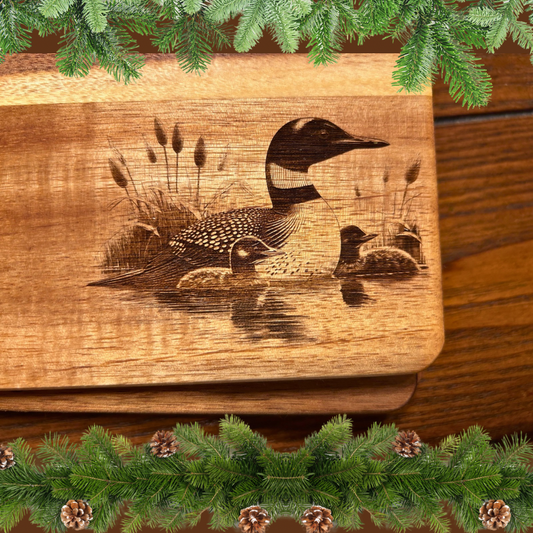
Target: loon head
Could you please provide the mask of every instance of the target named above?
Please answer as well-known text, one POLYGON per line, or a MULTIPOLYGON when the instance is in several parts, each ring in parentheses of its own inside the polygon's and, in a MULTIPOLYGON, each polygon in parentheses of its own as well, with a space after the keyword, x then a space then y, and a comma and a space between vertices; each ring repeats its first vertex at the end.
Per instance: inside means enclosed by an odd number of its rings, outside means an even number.
POLYGON ((300 118, 287 123, 273 136, 267 155, 267 163, 274 163, 286 169, 299 172, 307 172, 310 166, 355 149, 377 148, 389 146, 388 142, 382 140, 365 137, 351 135, 330 121, 318 118, 300 118))
POLYGON ((347 263, 353 263, 359 259, 359 249, 361 245, 377 237, 377 234, 368 234, 355 225, 350 225, 341 229, 341 249, 340 260, 347 263))
POLYGON ((235 241, 232 246, 230 254, 230 262, 233 273, 238 273, 255 271, 254 265, 266 260, 271 257, 283 254, 284 253, 269 246, 260 239, 252 236, 246 236, 235 241))

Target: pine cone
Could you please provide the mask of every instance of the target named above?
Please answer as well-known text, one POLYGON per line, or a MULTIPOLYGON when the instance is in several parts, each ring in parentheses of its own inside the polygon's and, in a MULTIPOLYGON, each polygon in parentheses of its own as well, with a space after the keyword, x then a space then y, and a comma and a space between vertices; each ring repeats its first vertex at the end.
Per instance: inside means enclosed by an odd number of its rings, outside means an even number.
POLYGON ((329 509, 319 506, 313 506, 305 511, 301 519, 302 523, 305 525, 307 533, 327 533, 331 528, 333 524, 332 515, 329 509))
POLYGON ((418 435, 413 431, 409 431, 405 432, 401 432, 397 435, 393 444, 393 448, 396 453, 402 457, 411 458, 419 454, 422 443, 418 435))
POLYGON ((178 449, 178 444, 177 440, 175 436, 172 432, 168 431, 157 431, 152 438, 150 445, 152 449, 153 454, 160 458, 165 458, 170 456, 176 453, 178 449))
POLYGON ((239 527, 243 533, 263 533, 270 522, 270 518, 267 511, 258 506, 251 506, 241 510, 238 521, 239 527))
POLYGON ((483 525, 486 529, 493 530, 500 528, 505 528, 509 523, 511 516, 510 508, 505 503, 503 500, 489 500, 484 503, 480 510, 479 519, 482 520, 483 525))
POLYGON ((69 500, 66 505, 63 506, 61 512, 61 519, 64 525, 69 528, 73 528, 76 530, 82 530, 87 528, 89 524, 89 521, 93 519, 92 513, 92 509, 86 501, 82 500, 69 500))
POLYGON ((7 446, 2 445, 0 448, 0 470, 4 470, 15 465, 14 454, 11 448, 7 446))

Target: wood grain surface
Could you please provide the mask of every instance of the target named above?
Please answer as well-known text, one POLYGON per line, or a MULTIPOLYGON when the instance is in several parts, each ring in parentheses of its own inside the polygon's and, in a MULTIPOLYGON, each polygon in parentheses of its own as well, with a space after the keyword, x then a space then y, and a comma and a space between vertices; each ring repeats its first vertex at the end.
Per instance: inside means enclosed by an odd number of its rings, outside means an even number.
POLYGON ((216 56, 211 70, 201 81, 180 71, 172 57, 149 61, 142 81, 134 87, 109 84, 96 69, 80 87, 79 80, 60 79, 51 70, 14 70, 15 59, 0 68, 1 213, 3 224, 0 246, 7 267, 0 274, 4 318, 0 324, 0 350, 12 363, 0 376, 0 389, 45 389, 135 385, 155 385, 401 375, 414 373, 432 363, 443 345, 443 328, 433 125, 430 95, 390 95, 394 56, 344 57, 325 74, 316 70, 301 56, 232 56, 216 56), (363 246, 410 261, 416 276, 388 275, 341 278, 332 276, 341 254, 340 228, 356 224, 374 239, 363 246), (153 292, 133 283, 121 291, 114 286, 90 286, 158 262, 169 270, 221 267, 233 290, 205 291, 203 285, 176 291, 176 276, 162 286, 158 269, 153 292), (237 277, 229 268, 229 237, 252 234, 279 248, 276 257, 251 267, 264 277, 237 277), (277 151, 286 155, 266 165, 284 198, 305 186, 321 193, 286 210, 275 204, 265 176, 265 159, 282 127, 299 120, 277 151), (417 242, 420 267, 410 256, 390 247, 406 237, 417 242), (316 121, 347 137, 330 145, 312 129, 316 121), (297 172, 283 158, 302 156, 310 142, 314 148, 305 171, 297 172), (178 124, 183 144, 178 156, 166 144, 178 124), (197 221, 204 226, 175 243, 174 237, 197 221), (168 131, 164 142, 154 129, 154 120, 160 132, 168 131), (295 96, 301 83, 307 85, 303 95, 295 96), (203 163, 196 157, 201 142, 203 163), (243 80, 230 90, 232 79, 243 80))
MULTIPOLYGON (((533 434, 533 300, 531 295, 533 234, 533 155, 531 151, 533 109, 531 76, 533 71, 528 57, 504 55, 484 58, 485 65, 491 66, 496 98, 502 101, 503 108, 496 102, 472 117, 459 105, 451 104, 445 87, 439 84, 435 87, 436 143, 443 261, 446 340, 443 352, 431 366, 420 373, 418 387, 412 399, 402 408, 387 415, 353 416, 355 431, 363 431, 374 421, 393 423, 404 429, 415 428, 426 442, 434 443, 444 436, 476 424, 483 425, 495 439, 517 431, 533 434), (512 77, 514 81, 508 92, 506 87, 512 77)), ((5 412, 0 416, 0 436, 7 441, 22 435, 34 447, 48 431, 67 433, 75 442, 89 425, 100 424, 112 431, 128 436, 138 443, 147 441, 156 429, 197 420, 210 432, 217 432, 218 416, 180 416, 148 414, 114 414, 92 413, 71 415, 66 404, 64 413, 27 413, 5 412)), ((269 439, 269 443, 278 450, 291 450, 302 443, 305 436, 319 428, 330 416, 248 416, 243 418, 269 439)), ((2 408, 9 410, 14 401, 2 397, 2 408)))

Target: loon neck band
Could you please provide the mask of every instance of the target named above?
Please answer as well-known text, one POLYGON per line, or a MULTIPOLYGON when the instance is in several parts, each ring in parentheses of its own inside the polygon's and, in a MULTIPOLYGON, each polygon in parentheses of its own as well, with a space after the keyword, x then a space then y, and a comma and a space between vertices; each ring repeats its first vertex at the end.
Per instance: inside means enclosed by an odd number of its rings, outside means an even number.
POLYGON ((307 172, 297 172, 286 169, 272 163, 267 163, 266 168, 266 176, 268 189, 274 209, 286 209, 293 205, 299 204, 315 200, 321 198, 320 194, 312 183, 310 183, 307 172))

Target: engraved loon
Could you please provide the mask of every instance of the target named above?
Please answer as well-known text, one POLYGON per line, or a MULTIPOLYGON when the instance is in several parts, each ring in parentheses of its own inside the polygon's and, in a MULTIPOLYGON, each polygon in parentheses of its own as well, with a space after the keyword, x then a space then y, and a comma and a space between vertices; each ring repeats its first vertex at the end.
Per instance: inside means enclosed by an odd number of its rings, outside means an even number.
POLYGON ((260 274, 275 278, 301 277, 306 278, 316 275, 332 276, 340 256, 340 228, 332 210, 309 180, 308 170, 313 165, 355 149, 387 147, 389 143, 376 139, 352 136, 331 122, 320 118, 301 118, 289 122, 280 128, 272 139, 267 153, 265 166, 266 180, 272 204, 271 208, 258 207, 237 209, 212 215, 188 227, 171 239, 167 248, 157 256, 145 269, 114 278, 94 282, 89 285, 154 287, 159 288, 176 287, 182 276, 192 270, 207 267, 229 268, 231 246, 236 240, 245 236, 256 236, 271 247, 283 251, 283 256, 274 257, 257 266, 260 274))
POLYGON ((184 275, 177 285, 177 289, 210 290, 228 290, 241 289, 245 291, 255 287, 267 287, 270 282, 266 279, 258 277, 255 266, 271 257, 284 254, 282 252, 270 247, 257 237, 243 237, 233 243, 230 253, 230 268, 208 267, 194 270, 184 275))

